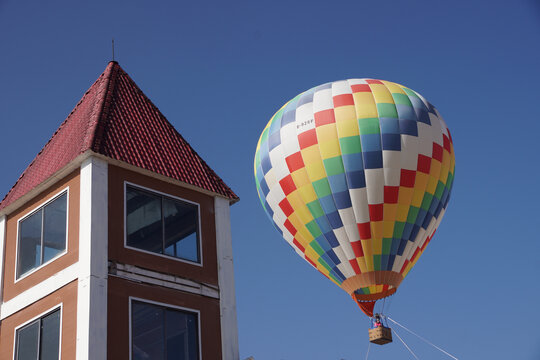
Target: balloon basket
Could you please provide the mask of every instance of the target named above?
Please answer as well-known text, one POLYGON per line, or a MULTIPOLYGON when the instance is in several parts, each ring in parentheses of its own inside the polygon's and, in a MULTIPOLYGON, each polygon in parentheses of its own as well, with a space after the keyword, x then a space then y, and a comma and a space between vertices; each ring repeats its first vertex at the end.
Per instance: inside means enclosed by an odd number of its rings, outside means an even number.
POLYGON ((392 342, 392 335, 391 328, 387 327, 381 326, 380 327, 369 329, 369 340, 370 342, 375 344, 382 345, 392 342))

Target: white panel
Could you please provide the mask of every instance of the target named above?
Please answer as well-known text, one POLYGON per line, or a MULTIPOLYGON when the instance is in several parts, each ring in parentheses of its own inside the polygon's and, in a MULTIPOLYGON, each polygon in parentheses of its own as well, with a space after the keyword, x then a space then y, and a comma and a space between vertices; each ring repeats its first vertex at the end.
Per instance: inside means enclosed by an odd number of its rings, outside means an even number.
POLYGON ((77 359, 101 360, 107 358, 107 310, 108 234, 108 166, 106 162, 96 157, 90 157, 81 164, 80 182, 79 268, 80 272, 78 283, 77 308, 77 340, 76 349, 77 359))
POLYGON ((34 286, 21 293, 8 301, 3 303, 0 310, 0 320, 1 320, 15 313, 37 301, 50 294, 71 282, 77 279, 79 270, 79 264, 75 263, 51 276, 34 286))
POLYGON ((349 190, 352 204, 354 211, 357 224, 358 223, 365 223, 370 221, 369 210, 367 199, 367 190, 364 186, 364 188, 352 189, 349 190))
POLYGON ((365 174, 367 193, 368 204, 379 204, 384 203, 384 169, 365 169, 365 174))
POLYGON ((218 256, 218 269, 220 296, 221 324, 222 356, 222 360, 239 360, 238 332, 235 293, 234 273, 232 243, 230 224, 229 200, 219 197, 215 197, 215 207, 216 237, 218 256))
POLYGON ((333 108, 333 104, 332 89, 323 89, 318 91, 317 90, 314 94, 313 99, 313 112, 316 113, 320 111, 331 109, 333 108))
POLYGON ((352 86, 352 85, 367 84, 366 79, 347 79, 348 83, 352 86))
POLYGON ((6 216, 4 216, 6 215, 0 216, 0 304, 2 303, 3 299, 3 288, 4 268, 4 251, 5 247, 6 227, 6 216))
POLYGON ((352 93, 351 88, 348 81, 344 80, 346 81, 341 81, 333 82, 332 85, 332 95, 334 96, 346 94, 350 94, 352 93))

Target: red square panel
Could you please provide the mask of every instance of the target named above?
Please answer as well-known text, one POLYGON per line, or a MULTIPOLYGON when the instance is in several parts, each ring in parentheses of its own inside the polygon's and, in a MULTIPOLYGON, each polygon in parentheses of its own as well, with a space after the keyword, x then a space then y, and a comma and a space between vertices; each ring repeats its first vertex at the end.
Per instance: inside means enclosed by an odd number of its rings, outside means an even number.
MULTIPOLYGON (((350 243, 354 253, 356 257, 360 257, 364 256, 363 250, 362 248, 361 241, 355 241, 350 243)), ((354 259, 349 261, 352 262, 356 263, 356 266, 358 266, 357 261, 354 259)))
POLYGON ((417 169, 418 171, 427 174, 429 174, 430 171, 431 159, 430 157, 420 154, 418 156, 418 160, 417 169))
POLYGON ((284 223, 285 228, 294 236, 297 232, 296 228, 293 226, 291 222, 287 219, 284 223))
POLYGON ((314 114, 315 123, 316 127, 328 124, 335 123, 335 118, 333 109, 330 109, 326 110, 320 111, 314 114))
POLYGON ((313 145, 317 144, 317 142, 316 129, 311 129, 298 135, 298 139, 299 143, 301 149, 303 149, 313 145))
POLYGON ((286 162, 288 166, 290 172, 292 173, 297 170, 305 167, 300 151, 291 155, 286 158, 286 162))
POLYGON ((360 272, 361 272, 357 261, 355 260, 357 259, 350 259, 349 262, 351 266, 352 267, 356 274, 360 274, 360 272))
POLYGON ((281 187, 285 194, 285 195, 289 195, 292 191, 296 190, 296 187, 293 180, 291 175, 290 174, 286 176, 286 177, 279 181, 279 183, 281 187))
POLYGON ((293 239, 293 243, 299 250, 300 248, 300 251, 304 253, 305 252, 305 248, 298 242, 296 238, 293 239))
POLYGON ((357 224, 357 225, 359 232, 360 239, 370 239, 371 237, 371 229, 370 222, 365 222, 367 223, 361 223, 357 224))
POLYGON ((450 142, 449 138, 445 135, 443 133, 443 147, 446 151, 450 153, 451 151, 450 146, 450 142))
POLYGON ((369 85, 365 84, 355 84, 357 85, 352 85, 351 88, 353 93, 362 92, 371 92, 369 85))
POLYGON ((384 186, 384 203, 391 204, 396 204, 398 200, 399 186, 384 186))
POLYGON ((440 162, 442 162, 443 149, 442 146, 434 142, 433 145, 433 149, 432 158, 437 160, 440 162))
POLYGON ((338 95, 333 97, 334 107, 346 106, 350 105, 354 105, 354 102, 352 94, 341 94, 343 95, 338 95))
POLYGON ((383 204, 368 204, 369 208, 370 218, 371 221, 382 221, 383 219, 383 204))
POLYGON ((404 169, 401 170, 400 184, 401 186, 410 188, 414 187, 416 171, 404 169))
POLYGON ((294 211, 294 210, 287 199, 285 197, 279 204, 279 206, 287 217, 289 217, 294 211))
POLYGON ((365 81, 369 84, 384 84, 381 81, 372 79, 373 80, 367 80, 365 81))

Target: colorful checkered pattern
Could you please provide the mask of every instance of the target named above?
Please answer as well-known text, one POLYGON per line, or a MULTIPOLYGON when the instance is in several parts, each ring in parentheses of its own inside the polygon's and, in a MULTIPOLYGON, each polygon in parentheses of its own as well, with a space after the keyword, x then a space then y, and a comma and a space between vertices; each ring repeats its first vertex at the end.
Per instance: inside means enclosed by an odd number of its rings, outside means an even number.
MULTIPOLYGON (((299 255, 338 285, 347 279, 359 274, 377 271, 393 271, 405 276, 416 262, 431 239, 443 216, 448 203, 454 177, 455 159, 451 135, 444 121, 436 109, 417 93, 403 86, 391 82, 371 79, 353 79, 325 84, 309 90, 292 99, 273 116, 263 131, 257 146, 254 163, 256 184, 261 203, 280 233, 299 255)), ((387 291, 390 286, 383 282, 356 290, 358 294, 375 294, 387 291)))

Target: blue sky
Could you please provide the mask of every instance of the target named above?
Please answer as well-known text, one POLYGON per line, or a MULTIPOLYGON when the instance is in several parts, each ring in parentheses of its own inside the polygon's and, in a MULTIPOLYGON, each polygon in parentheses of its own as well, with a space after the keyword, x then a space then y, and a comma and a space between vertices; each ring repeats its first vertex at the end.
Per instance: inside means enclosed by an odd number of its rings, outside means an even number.
MULTIPOLYGON (((535 326, 540 319, 537 306, 540 301, 538 203, 540 199, 538 156, 540 59, 540 4, 536 1, 244 1, 153 2, 145 1, 0 1, 0 167, 0 192, 4 195, 111 59, 111 37, 116 40, 116 59, 169 120, 242 199, 231 208, 241 359, 253 355, 256 360, 305 359, 363 359, 366 353, 368 320, 346 294, 298 258, 272 227, 259 204, 253 178, 253 157, 258 136, 273 113, 296 94, 324 82, 357 77, 379 78, 401 83, 421 93, 438 108, 451 129, 456 153, 456 176, 449 208, 435 238, 387 306, 390 316, 462 359, 540 359, 540 336, 535 326)), ((412 359, 398 340, 387 346, 371 348, 370 359, 412 359)), ((448 358, 398 329, 399 333, 422 359, 448 358)))

